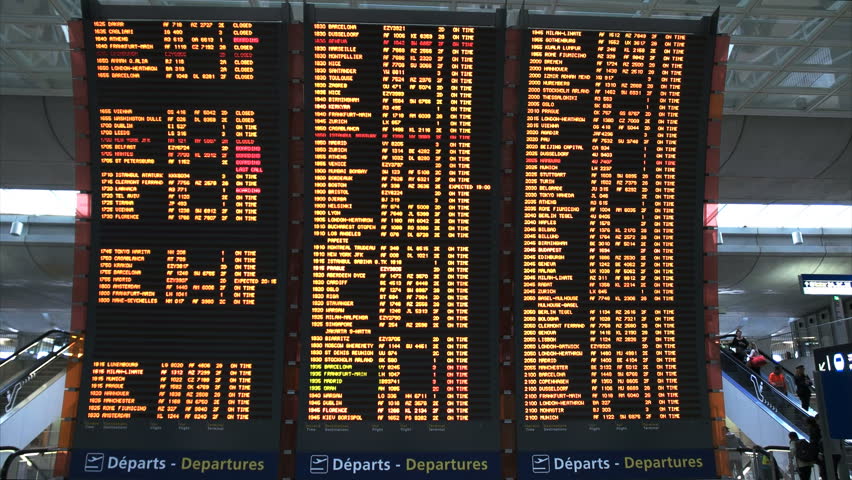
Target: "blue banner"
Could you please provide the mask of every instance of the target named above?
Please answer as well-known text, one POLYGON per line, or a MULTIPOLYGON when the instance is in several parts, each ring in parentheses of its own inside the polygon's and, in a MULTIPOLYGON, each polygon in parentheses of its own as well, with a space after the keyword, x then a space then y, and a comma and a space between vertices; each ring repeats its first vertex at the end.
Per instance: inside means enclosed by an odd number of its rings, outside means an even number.
POLYGON ((659 450, 661 451, 585 452, 550 451, 546 452, 518 452, 518 480, 581 479, 612 480, 674 478, 683 480, 712 478, 716 476, 714 455, 712 450, 659 450))
POLYGON ((71 453, 71 479, 99 479, 103 480, 124 479, 136 479, 181 480, 185 479, 226 480, 240 479, 255 480, 270 480, 278 478, 278 452, 203 452, 191 451, 179 452, 92 450, 82 450, 74 449, 71 453))
POLYGON ((460 452, 456 453, 419 453, 413 454, 395 453, 391 454, 373 453, 348 453, 300 452, 297 456, 297 468, 296 477, 302 480, 314 478, 325 480, 344 479, 348 480, 361 478, 368 480, 393 479, 468 480, 494 480, 502 477, 499 452, 487 453, 460 452))

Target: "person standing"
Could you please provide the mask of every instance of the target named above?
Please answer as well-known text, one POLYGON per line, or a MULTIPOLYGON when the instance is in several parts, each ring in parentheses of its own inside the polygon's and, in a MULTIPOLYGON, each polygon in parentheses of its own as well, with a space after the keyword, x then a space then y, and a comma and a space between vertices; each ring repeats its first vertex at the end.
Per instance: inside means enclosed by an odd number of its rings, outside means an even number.
POLYGON ((749 344, 748 340, 744 337, 742 331, 738 328, 735 333, 735 337, 727 344, 734 352, 734 354, 740 361, 745 362, 747 351, 749 344))
POLYGON ((799 451, 803 449, 798 436, 795 432, 791 432, 788 434, 789 442, 789 472, 792 474, 797 471, 800 480, 810 480, 814 462, 803 459, 804 455, 803 451, 799 451))
POLYGON ((774 387, 786 395, 787 391, 786 379, 783 373, 782 367, 780 365, 776 365, 772 373, 769 374, 769 383, 774 387))
POLYGON ((822 432, 819 424, 818 417, 808 417, 806 421, 808 425, 808 434, 810 438, 810 442, 814 445, 814 449, 818 452, 816 463, 818 467, 821 480, 825 480, 828 478, 825 460, 824 451, 822 432))
POLYGON ((796 387, 796 395, 800 398, 802 407, 806 412, 809 410, 811 395, 811 387, 813 383, 811 379, 805 374, 805 369, 804 365, 799 365, 795 368, 794 379, 796 387))

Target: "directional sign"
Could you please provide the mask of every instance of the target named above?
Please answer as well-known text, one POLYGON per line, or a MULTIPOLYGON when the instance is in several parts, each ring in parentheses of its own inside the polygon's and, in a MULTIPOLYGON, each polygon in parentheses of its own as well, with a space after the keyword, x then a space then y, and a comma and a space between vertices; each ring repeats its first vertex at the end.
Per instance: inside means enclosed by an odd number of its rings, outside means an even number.
POLYGON ((810 274, 803 274, 799 276, 802 293, 806 295, 852 295, 852 275, 810 274))

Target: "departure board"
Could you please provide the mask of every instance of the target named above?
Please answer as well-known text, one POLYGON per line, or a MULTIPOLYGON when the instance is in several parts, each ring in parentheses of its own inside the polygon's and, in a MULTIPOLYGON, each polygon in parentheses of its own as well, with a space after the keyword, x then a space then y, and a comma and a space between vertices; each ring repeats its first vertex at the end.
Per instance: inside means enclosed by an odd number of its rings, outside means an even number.
POLYGON ((531 18, 523 69, 527 82, 518 182, 521 199, 515 203, 517 219, 516 334, 520 355, 518 363, 519 404, 518 447, 522 454, 519 469, 520 478, 558 478, 569 473, 582 478, 705 478, 714 474, 702 346, 701 241, 704 159, 703 131, 706 127, 708 53, 713 44, 705 22, 683 23, 656 32, 646 24, 625 22, 623 31, 592 22, 559 20, 559 25, 576 25, 573 29, 557 28, 553 19, 543 19, 540 27, 531 18))
MULTIPOLYGON (((342 23, 320 19, 307 28, 314 82, 309 86, 311 149, 309 157, 311 241, 307 251, 302 369, 303 389, 299 441, 301 473, 319 473, 306 453, 337 454, 421 454, 416 458, 401 458, 371 472, 397 478, 426 453, 434 455, 461 453, 454 475, 494 474, 498 466, 491 456, 497 453, 495 361, 495 251, 496 107, 500 48, 494 14, 470 17, 474 23, 458 25, 466 17, 442 18, 439 25, 380 22, 381 12, 371 12, 370 23, 342 23)), ((332 472, 351 479, 352 470, 335 469, 335 457, 328 460, 332 472)), ((368 464, 375 457, 359 457, 368 464)))
POLYGON ((178 477, 276 478, 283 361, 283 283, 286 217, 283 78, 284 14, 279 9, 245 9, 206 13, 204 9, 144 9, 104 6, 91 2, 84 7, 92 169, 92 238, 86 350, 72 465, 74 478, 107 474, 111 479, 155 474, 178 477))
POLYGON ((259 8, 133 7, 82 0, 84 45, 71 36, 76 76, 85 57, 85 86, 75 81, 75 101, 88 103, 88 122, 78 123, 79 145, 89 142, 91 205, 91 239, 85 304, 85 347, 70 472, 72 478, 341 479, 645 478, 709 478, 715 475, 704 351, 702 229, 707 124, 716 17, 685 21, 519 15, 516 26, 506 28, 506 12, 451 12, 304 7, 304 25, 288 27, 290 6, 259 8), (294 342, 285 362, 284 337, 294 342))

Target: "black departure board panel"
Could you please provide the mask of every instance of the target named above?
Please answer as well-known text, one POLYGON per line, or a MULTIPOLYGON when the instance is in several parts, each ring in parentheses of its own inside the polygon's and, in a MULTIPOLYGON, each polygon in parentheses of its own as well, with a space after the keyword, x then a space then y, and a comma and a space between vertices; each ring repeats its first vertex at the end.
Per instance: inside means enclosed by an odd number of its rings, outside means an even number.
POLYGON ((522 74, 527 80, 518 182, 521 199, 515 203, 517 219, 516 334, 520 355, 518 363, 518 448, 524 454, 519 467, 522 478, 557 478, 570 472, 583 478, 698 477, 714 475, 702 343, 701 239, 708 55, 714 44, 704 23, 686 24, 688 31, 655 31, 646 24, 625 23, 623 30, 608 26, 557 28, 553 19, 543 19, 541 28, 531 19, 522 74), (635 456, 674 455, 675 463, 636 466, 635 456))
POLYGON ((318 21, 307 28, 313 75, 309 96, 312 107, 309 120, 312 133, 310 187, 311 244, 307 251, 304 322, 303 385, 299 449, 308 452, 496 452, 495 377, 495 251, 496 107, 499 47, 494 15, 472 17, 487 24, 452 25, 462 20, 443 19, 442 26, 383 23, 318 21))
POLYGON ((72 470, 74 474, 161 475, 177 478, 230 474, 245 478, 275 478, 277 473, 283 345, 283 282, 286 211, 284 95, 283 55, 285 35, 282 11, 274 9, 207 12, 203 9, 137 9, 93 4, 87 5, 85 25, 92 161, 92 240, 86 352, 72 470))

